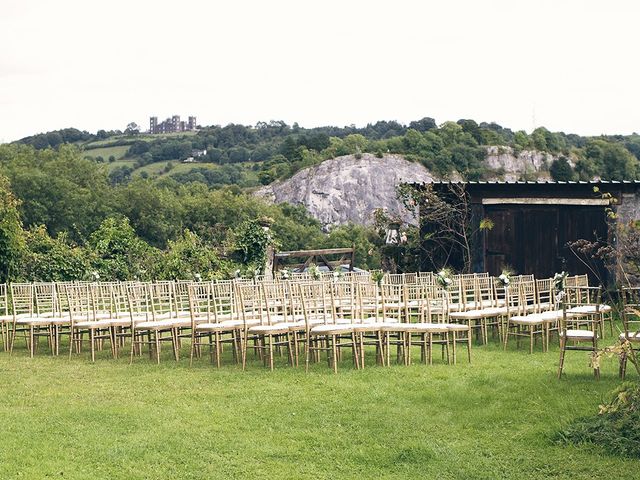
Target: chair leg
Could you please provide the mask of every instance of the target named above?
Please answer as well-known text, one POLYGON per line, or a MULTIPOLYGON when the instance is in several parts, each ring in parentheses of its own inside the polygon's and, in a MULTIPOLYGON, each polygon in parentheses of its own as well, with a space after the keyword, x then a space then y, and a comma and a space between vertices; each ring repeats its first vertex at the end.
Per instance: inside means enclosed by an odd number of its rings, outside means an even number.
POLYGON ((332 335, 331 341, 332 347, 333 371, 337 374, 338 370, 337 364, 338 362, 337 344, 336 339, 336 335, 332 335))
POLYGON ((35 353, 35 341, 34 326, 32 325, 30 326, 29 335, 30 354, 30 358, 33 358, 35 353))
POLYGON ((89 331, 90 343, 90 347, 91 361, 95 363, 95 348, 96 344, 95 339, 95 331, 92 327, 89 331))
POLYGON ((156 354, 156 360, 157 364, 160 364, 160 347, 161 349, 159 331, 156 330, 154 333, 155 346, 156 354))
POLYGON ((269 366, 271 371, 275 370, 274 369, 274 360, 273 356, 274 352, 273 339, 273 335, 269 335, 269 366))
POLYGON ((452 364, 456 366, 457 360, 457 332, 453 330, 452 335, 452 364))
POLYGON ((558 379, 560 379, 562 375, 563 369, 564 360, 565 352, 565 345, 566 341, 561 338, 560 341, 560 356, 558 374, 558 379))

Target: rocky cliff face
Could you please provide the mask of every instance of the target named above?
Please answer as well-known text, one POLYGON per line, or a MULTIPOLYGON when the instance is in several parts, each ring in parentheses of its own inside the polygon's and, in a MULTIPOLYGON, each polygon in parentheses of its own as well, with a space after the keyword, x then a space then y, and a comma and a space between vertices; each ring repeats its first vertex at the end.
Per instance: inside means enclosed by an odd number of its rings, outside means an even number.
MULTIPOLYGON (((556 156, 543 152, 532 150, 528 150, 520 151, 516 157, 511 147, 491 146, 487 148, 487 156, 484 161, 487 168, 492 170, 496 173, 489 178, 495 180, 516 181, 524 178, 542 180, 550 180, 549 168, 552 163, 557 160, 556 156)), ((570 158, 569 163, 573 166, 570 158)))
MULTIPOLYGON (((328 160, 319 165, 302 170, 289 179, 260 188, 256 194, 276 203, 284 202, 304 205, 313 217, 319 220, 326 229, 345 223, 372 224, 374 209, 385 208, 389 213, 399 215, 408 223, 417 223, 396 198, 396 185, 408 182, 424 183, 438 179, 419 163, 409 162, 399 155, 384 155, 381 159, 371 154, 362 154, 360 158, 350 155, 328 160)), ((550 154, 534 151, 522 151, 516 156, 510 147, 488 147, 485 161, 487 168, 494 172, 489 179, 512 181, 523 179, 549 179, 549 165, 557 159, 550 154)))
POLYGON ((302 170, 283 182, 275 182, 259 190, 255 193, 276 203, 287 202, 293 204, 303 204, 312 215, 321 222, 325 228, 350 222, 361 224, 372 224, 374 210, 378 208, 386 208, 390 213, 399 214, 407 221, 415 222, 396 198, 396 185, 408 182, 430 182, 434 177, 420 164, 410 162, 398 155, 384 155, 381 159, 371 154, 362 154, 361 158, 350 155, 328 160, 319 165, 302 170))

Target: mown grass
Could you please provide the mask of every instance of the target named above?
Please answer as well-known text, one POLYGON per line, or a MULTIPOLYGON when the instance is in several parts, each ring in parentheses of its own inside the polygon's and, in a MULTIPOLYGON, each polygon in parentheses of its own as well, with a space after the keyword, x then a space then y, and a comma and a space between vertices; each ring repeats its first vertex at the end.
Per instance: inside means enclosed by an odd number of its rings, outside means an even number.
POLYGON ((111 147, 108 147, 85 150, 84 153, 85 156, 90 156, 94 158, 101 156, 106 163, 110 156, 114 156, 116 160, 121 160, 125 155, 129 148, 129 146, 115 146, 111 147))
POLYGON ((375 367, 371 357, 367 369, 355 371, 345 357, 336 376, 325 363, 313 365, 309 373, 288 366, 282 357, 274 373, 267 370, 253 357, 244 373, 227 358, 222 369, 213 368, 204 357, 189 367, 186 347, 181 362, 174 362, 166 348, 159 366, 140 356, 129 366, 127 357, 113 361, 105 350, 94 365, 84 356, 51 358, 43 350, 33 359, 27 358, 23 345, 12 357, 0 353, 0 422, 0 478, 113 478, 117 479, 304 478, 452 478, 476 479, 603 478, 637 478, 637 461, 612 456, 597 447, 566 447, 553 443, 553 435, 570 420, 594 412, 618 383, 616 362, 605 361, 600 382, 593 379, 585 352, 569 352, 564 379, 556 380, 557 350, 530 355, 524 350, 503 351, 497 344, 473 348, 473 363, 375 367))

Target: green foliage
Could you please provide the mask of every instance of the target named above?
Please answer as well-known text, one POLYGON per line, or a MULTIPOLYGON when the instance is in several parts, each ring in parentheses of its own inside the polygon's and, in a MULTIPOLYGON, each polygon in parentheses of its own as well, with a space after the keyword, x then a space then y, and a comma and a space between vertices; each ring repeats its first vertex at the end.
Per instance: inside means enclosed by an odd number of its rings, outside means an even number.
POLYGON ((26 232, 27 251, 22 266, 22 278, 29 281, 70 281, 87 278, 90 270, 90 260, 86 251, 80 247, 69 242, 67 234, 63 231, 55 238, 50 237, 44 226, 38 226, 26 232))
POLYGON ((25 241, 20 216, 18 211, 19 201, 11 192, 9 183, 5 176, 0 175, 0 282, 4 283, 8 281, 15 280, 19 274, 23 257, 25 253, 25 241))
POLYGON ((556 434, 556 439, 559 443, 576 445, 589 444, 598 445, 611 454, 636 458, 640 458, 640 384, 626 382, 614 391, 612 400, 607 405, 601 405, 599 414, 595 416, 579 418, 556 434))
POLYGON ((169 241, 168 248, 162 255, 154 273, 154 278, 175 279, 204 280, 230 278, 235 268, 227 261, 222 261, 214 247, 205 243, 193 232, 185 230, 180 237, 175 240, 169 241))
POLYGON ((323 240, 322 244, 322 248, 326 248, 355 247, 356 266, 366 270, 377 269, 381 269, 381 248, 383 244, 382 239, 373 228, 365 226, 353 224, 347 224, 339 226, 333 228, 323 240))
POLYGON ((566 157, 562 156, 550 165, 549 171, 553 180, 558 181, 571 181, 575 179, 575 174, 568 161, 566 157))
POLYGON ((145 280, 152 279, 154 266, 158 264, 158 252, 136 236, 135 232, 127 218, 119 218, 111 217, 106 219, 90 237, 87 245, 92 259, 93 269, 99 273, 101 280, 111 281, 116 280, 129 280, 136 279, 145 280))
POLYGON ((274 243, 270 233, 256 220, 245 220, 237 229, 234 233, 234 250, 243 264, 250 266, 257 270, 263 271, 267 259, 266 255, 268 247, 274 243))

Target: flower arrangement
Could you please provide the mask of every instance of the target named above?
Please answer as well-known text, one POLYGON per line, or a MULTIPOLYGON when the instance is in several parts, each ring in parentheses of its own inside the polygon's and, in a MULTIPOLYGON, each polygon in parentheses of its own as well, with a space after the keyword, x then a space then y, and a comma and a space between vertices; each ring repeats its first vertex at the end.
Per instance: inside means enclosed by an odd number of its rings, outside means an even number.
POLYGON ((556 292, 563 292, 566 286, 566 278, 568 277, 568 273, 564 271, 555 274, 553 278, 553 282, 556 292))
POLYGON ((502 287, 507 288, 510 286, 512 272, 506 269, 501 272, 501 273, 497 278, 498 282, 502 287))
POLYGON ((449 269, 445 268, 441 270, 441 271, 437 273, 436 278, 437 281, 440 286, 446 289, 450 287, 452 285, 453 281, 451 278, 451 272, 449 269))
POLYGON ((319 280, 321 276, 321 272, 319 268, 316 264, 310 264, 307 270, 311 277, 315 280, 319 280))
POLYGON ((287 280, 290 278, 290 274, 289 270, 285 268, 280 271, 280 275, 282 280, 287 280))
POLYGON ((569 274, 563 271, 555 274, 553 278, 553 283, 555 291, 555 300, 557 304, 561 304, 565 296, 566 279, 569 274))
POLYGON ((374 271, 371 276, 372 280, 378 284, 379 285, 381 285, 385 275, 383 271, 374 271))

